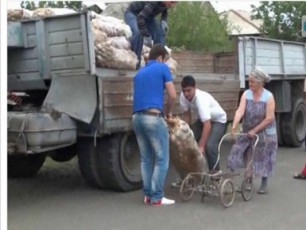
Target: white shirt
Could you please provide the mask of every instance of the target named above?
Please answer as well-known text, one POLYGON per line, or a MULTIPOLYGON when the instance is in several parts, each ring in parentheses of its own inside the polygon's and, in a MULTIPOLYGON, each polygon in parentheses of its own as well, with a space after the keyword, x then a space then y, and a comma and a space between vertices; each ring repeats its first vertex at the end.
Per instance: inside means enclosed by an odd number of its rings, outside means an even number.
POLYGON ((192 100, 193 101, 188 101, 185 97, 181 91, 180 98, 180 105, 182 112, 186 112, 190 109, 192 112, 196 112, 198 115, 199 119, 203 122, 210 120, 214 122, 226 123, 227 119, 226 113, 222 108, 220 105, 209 93, 196 89, 195 94, 192 100))

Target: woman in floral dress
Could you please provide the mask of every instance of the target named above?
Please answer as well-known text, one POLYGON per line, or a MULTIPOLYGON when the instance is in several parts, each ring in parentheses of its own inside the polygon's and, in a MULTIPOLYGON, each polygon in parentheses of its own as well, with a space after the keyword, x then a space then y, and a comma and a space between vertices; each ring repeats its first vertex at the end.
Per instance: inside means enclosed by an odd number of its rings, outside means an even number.
POLYGON ((264 71, 256 67, 249 75, 249 89, 244 92, 240 100, 240 103, 235 115, 232 127, 232 135, 237 131, 237 127, 241 119, 243 118, 242 127, 242 133, 248 134, 239 136, 232 148, 228 160, 228 167, 234 170, 237 168, 241 168, 246 167, 250 161, 252 154, 253 158, 252 166, 246 173, 246 177, 251 179, 254 174, 262 177, 261 186, 257 193, 261 194, 265 194, 268 192, 267 187, 268 178, 272 175, 273 168, 275 163, 278 146, 275 117, 275 101, 272 93, 266 89, 264 87, 265 82, 269 82, 270 78, 264 71), (259 138, 258 143, 253 153, 251 152, 252 144, 254 144, 255 134, 257 134, 259 138))

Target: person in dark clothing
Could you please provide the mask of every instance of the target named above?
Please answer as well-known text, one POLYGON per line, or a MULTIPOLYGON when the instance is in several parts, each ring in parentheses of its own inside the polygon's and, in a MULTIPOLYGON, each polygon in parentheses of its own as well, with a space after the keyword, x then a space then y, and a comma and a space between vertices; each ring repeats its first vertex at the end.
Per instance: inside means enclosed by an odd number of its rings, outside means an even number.
POLYGON ((135 69, 139 69, 141 60, 141 55, 144 44, 150 47, 154 44, 158 44, 165 45, 165 40, 164 38, 168 30, 167 20, 168 12, 168 8, 175 6, 176 2, 167 1, 161 2, 150 2, 140 1, 138 2, 131 2, 126 11, 124 17, 125 23, 129 25, 131 29, 132 33, 131 41, 131 48, 136 54, 138 59, 138 63, 135 69), (158 22, 155 17, 160 14, 162 19, 158 22))

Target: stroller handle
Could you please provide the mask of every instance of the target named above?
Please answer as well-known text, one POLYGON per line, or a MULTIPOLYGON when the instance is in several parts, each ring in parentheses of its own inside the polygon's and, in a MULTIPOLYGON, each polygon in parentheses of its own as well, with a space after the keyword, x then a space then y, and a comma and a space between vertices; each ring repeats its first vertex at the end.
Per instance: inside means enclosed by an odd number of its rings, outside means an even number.
MULTIPOLYGON (((218 145, 218 157, 216 162, 213 168, 214 170, 215 168, 219 162, 220 158, 220 151, 222 144, 227 136, 231 135, 232 136, 247 136, 247 133, 227 133, 223 135, 218 145)), ((256 147, 259 140, 259 137, 256 133, 255 136, 255 142, 252 146, 252 153, 253 151, 256 147)))
MULTIPOLYGON (((224 140, 226 137, 231 135, 232 136, 247 136, 247 133, 227 133, 225 134, 224 134, 219 143, 218 148, 218 153, 220 153, 220 149, 224 140)), ((255 135, 255 142, 252 146, 252 150, 254 150, 257 145, 257 144, 259 140, 259 137, 256 133, 255 135)))

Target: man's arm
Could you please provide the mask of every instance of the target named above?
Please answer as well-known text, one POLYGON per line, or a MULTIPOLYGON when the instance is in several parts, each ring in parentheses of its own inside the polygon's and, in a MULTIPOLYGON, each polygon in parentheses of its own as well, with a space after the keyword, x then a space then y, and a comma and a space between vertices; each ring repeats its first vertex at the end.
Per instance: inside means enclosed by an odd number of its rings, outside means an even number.
POLYGON ((154 9, 156 6, 157 2, 153 3, 151 2, 147 2, 143 8, 137 16, 137 23, 140 33, 145 37, 150 36, 150 34, 146 27, 145 19, 147 19, 153 17, 153 13, 154 9))
POLYGON ((172 115, 171 112, 173 108, 174 103, 176 98, 176 92, 175 87, 172 81, 168 81, 170 82, 166 82, 165 85, 167 91, 168 97, 168 101, 166 105, 164 110, 164 114, 167 116, 171 116, 172 115))

